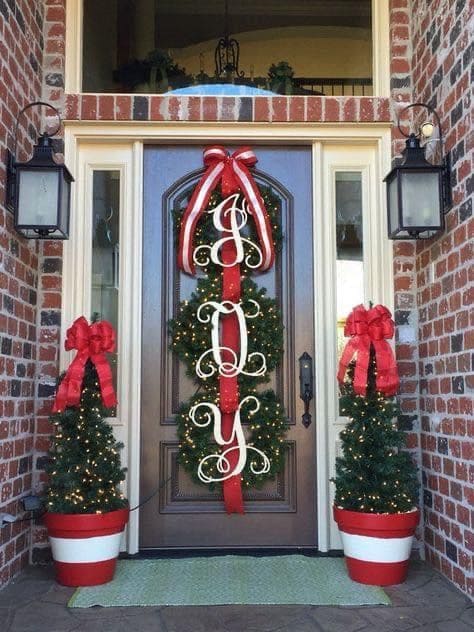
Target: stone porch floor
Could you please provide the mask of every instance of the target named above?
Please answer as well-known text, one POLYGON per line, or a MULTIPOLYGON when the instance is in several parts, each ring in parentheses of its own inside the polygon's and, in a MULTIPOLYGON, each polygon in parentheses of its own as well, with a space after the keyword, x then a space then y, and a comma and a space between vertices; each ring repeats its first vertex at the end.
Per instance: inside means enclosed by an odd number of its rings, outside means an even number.
POLYGON ((0 593, 0 632, 127 632, 254 632, 398 632, 412 630, 431 632, 472 632, 474 628, 474 604, 443 577, 424 563, 413 561, 407 583, 386 589, 394 605, 390 606, 341 607, 307 606, 226 606, 204 607, 142 607, 69 609, 66 605, 74 590, 56 585, 51 567, 30 567, 0 593))

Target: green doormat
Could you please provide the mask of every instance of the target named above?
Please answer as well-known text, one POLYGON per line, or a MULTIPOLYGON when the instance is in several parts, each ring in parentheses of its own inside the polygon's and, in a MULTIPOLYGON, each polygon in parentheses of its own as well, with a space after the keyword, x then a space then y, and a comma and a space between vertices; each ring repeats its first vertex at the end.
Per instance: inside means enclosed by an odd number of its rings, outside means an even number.
POLYGON ((391 604, 390 600, 381 588, 359 584, 349 579, 343 558, 319 558, 296 555, 262 557, 232 556, 176 559, 119 560, 114 581, 101 586, 78 588, 68 603, 69 607, 114 606, 153 606, 176 605, 184 606, 242 604, 274 604, 340 605, 391 604))

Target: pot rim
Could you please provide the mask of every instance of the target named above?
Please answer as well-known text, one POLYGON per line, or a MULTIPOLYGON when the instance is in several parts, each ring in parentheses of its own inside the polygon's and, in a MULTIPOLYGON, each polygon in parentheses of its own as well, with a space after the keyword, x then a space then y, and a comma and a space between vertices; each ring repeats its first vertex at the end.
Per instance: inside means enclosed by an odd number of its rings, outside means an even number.
POLYGON ((56 512, 47 512, 43 517, 44 523, 48 529, 50 537, 79 537, 73 534, 81 534, 81 537, 91 537, 99 532, 104 535, 116 533, 123 530, 128 521, 130 510, 128 506, 127 507, 99 514, 94 513, 74 514, 64 514, 56 512))
POLYGON ((334 511, 343 512, 347 515, 361 516, 369 516, 378 517, 385 516, 383 517, 396 516, 407 516, 411 514, 420 513, 420 509, 415 506, 411 509, 407 511, 403 512, 367 512, 357 511, 346 509, 340 506, 333 504, 334 511))
POLYGON ((50 516, 61 516, 66 518, 70 518, 79 519, 82 517, 89 517, 108 516, 117 515, 124 512, 129 513, 131 509, 127 503, 127 506, 116 509, 110 511, 94 512, 68 513, 46 510, 43 517, 50 516))
POLYGON ((361 535, 373 533, 376 536, 378 532, 381 537, 402 537, 408 532, 414 532, 419 523, 420 517, 420 510, 416 507, 406 512, 392 513, 376 513, 360 512, 344 509, 333 505, 333 517, 341 531, 361 535))

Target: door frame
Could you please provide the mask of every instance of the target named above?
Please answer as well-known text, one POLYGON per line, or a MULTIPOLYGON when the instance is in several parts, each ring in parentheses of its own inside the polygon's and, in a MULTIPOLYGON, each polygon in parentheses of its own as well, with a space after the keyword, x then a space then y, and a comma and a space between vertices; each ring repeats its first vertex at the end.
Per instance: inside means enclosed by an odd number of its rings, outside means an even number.
MULTIPOLYGON (((60 366, 62 370, 71 362, 71 353, 62 351, 66 330, 76 317, 90 313, 91 251, 92 221, 89 213, 92 190, 92 170, 97 169, 117 169, 121 172, 120 245, 121 249, 118 348, 119 358, 128 358, 120 366, 118 381, 118 417, 111 420, 116 438, 125 444, 121 462, 128 468, 124 489, 132 507, 139 503, 140 460, 141 318, 143 179, 143 144, 182 144, 235 143, 243 139, 246 144, 303 144, 312 146, 313 168, 313 195, 314 293, 315 298, 314 313, 315 347, 320 350, 315 361, 316 399, 316 439, 318 548, 321 552, 341 548, 338 532, 331 515, 331 492, 329 480, 334 471, 334 458, 339 448, 338 435, 347 420, 338 416, 337 406, 336 369, 335 275, 333 266, 326 264, 335 261, 335 213, 327 214, 327 209, 334 209, 335 192, 334 173, 338 170, 362 170, 364 184, 364 207, 368 209, 364 221, 364 278, 365 296, 393 308, 393 268, 392 243, 387 236, 386 205, 383 180, 391 165, 391 123, 328 125, 324 124, 168 123, 98 123, 65 121, 65 160, 76 181, 72 194, 70 240, 64 243, 63 260, 62 320, 60 366)), ((138 512, 132 512, 123 548, 132 554, 138 552, 138 512)))

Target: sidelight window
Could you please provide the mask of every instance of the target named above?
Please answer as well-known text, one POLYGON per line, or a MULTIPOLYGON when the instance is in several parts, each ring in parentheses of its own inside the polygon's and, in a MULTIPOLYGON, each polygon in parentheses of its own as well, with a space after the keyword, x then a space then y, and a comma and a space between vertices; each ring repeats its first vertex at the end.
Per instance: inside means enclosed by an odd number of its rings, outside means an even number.
POLYGON ((337 249, 336 272, 337 300, 337 320, 338 324, 337 333, 338 354, 339 356, 345 343, 344 334, 344 326, 346 317, 355 306, 364 302, 363 229, 362 182, 362 172, 352 171, 341 171, 336 173, 335 183, 336 199, 336 245, 337 249))
MULTIPOLYGON (((120 172, 115 170, 93 170, 92 233, 92 256, 91 309, 92 317, 99 320, 107 320, 112 324, 116 332, 118 327, 119 271, 119 228, 120 192, 120 172)), ((109 358, 114 377, 115 387, 117 379, 117 350, 109 358)))

